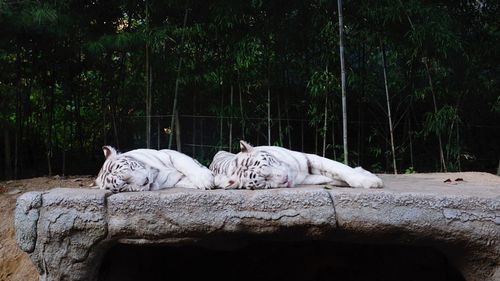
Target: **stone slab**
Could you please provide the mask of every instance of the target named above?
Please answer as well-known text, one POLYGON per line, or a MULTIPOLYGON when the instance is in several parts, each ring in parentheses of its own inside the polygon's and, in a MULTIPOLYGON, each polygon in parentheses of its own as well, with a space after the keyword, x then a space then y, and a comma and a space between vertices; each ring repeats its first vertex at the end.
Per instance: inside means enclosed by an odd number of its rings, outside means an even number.
POLYGON ((381 175, 385 185, 383 189, 358 189, 320 186, 303 186, 291 189, 282 189, 251 191, 247 190, 216 190, 204 191, 188 189, 172 189, 150 192, 112 194, 104 190, 59 188, 44 192, 33 192, 22 195, 18 200, 16 210, 16 237, 20 248, 29 253, 40 273, 40 280, 96 280, 100 260, 111 245, 118 243, 151 244, 160 243, 185 243, 216 237, 247 235, 273 237, 278 240, 290 238, 290 234, 297 240, 319 239, 341 241, 352 243, 376 243, 431 246, 441 251, 468 281, 498 281, 500 274, 500 178, 489 174, 481 173, 444 173, 440 174, 381 175))

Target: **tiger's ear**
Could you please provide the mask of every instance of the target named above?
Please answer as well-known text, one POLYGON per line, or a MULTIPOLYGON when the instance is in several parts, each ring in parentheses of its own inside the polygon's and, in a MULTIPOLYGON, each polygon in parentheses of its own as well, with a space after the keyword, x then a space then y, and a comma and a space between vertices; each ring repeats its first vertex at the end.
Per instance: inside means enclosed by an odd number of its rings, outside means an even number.
POLYGON ((111 156, 113 156, 117 155, 117 150, 110 146, 103 146, 102 148, 104 153, 105 159, 107 159, 111 156))
POLYGON ((251 152, 253 148, 250 144, 243 140, 240 140, 240 148, 241 152, 251 152))

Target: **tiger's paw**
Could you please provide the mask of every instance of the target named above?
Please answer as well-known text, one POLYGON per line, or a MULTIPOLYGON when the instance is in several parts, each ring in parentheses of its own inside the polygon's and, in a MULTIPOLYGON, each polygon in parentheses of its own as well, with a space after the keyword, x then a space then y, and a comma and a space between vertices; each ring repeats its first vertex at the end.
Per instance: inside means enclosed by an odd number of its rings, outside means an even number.
POLYGON ((346 180, 349 185, 349 186, 357 188, 381 188, 383 187, 383 183, 381 179, 375 175, 367 171, 360 167, 354 168, 355 173, 349 176, 347 180, 346 180))

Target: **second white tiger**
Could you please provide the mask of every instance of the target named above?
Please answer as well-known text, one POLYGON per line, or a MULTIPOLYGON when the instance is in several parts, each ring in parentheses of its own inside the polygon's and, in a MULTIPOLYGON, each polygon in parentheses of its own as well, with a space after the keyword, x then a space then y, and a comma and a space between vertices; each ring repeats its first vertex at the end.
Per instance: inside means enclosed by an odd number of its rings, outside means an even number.
POLYGON ((359 167, 353 168, 338 162, 319 156, 290 150, 275 146, 261 146, 253 147, 244 141, 240 141, 241 152, 237 154, 221 151, 216 154, 209 168, 213 171, 215 186, 226 189, 264 189, 286 187, 291 187, 301 184, 328 184, 367 188, 381 188, 384 184, 379 177, 359 167))

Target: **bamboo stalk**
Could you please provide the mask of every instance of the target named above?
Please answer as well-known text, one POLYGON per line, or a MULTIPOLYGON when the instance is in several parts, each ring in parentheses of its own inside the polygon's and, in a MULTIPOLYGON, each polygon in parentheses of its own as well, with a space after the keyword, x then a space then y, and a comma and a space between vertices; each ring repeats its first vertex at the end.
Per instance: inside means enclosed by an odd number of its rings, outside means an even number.
POLYGON ((270 109, 271 105, 270 96, 270 86, 268 81, 267 98, 267 132, 268 144, 270 147, 271 143, 271 113, 270 109))
MULTIPOLYGON (((426 68, 429 86, 431 91, 432 98, 433 102, 434 112, 436 115, 438 111, 437 108, 437 104, 435 94, 433 87, 433 84, 428 64, 427 58, 424 57, 422 60, 426 68)), ((447 169, 444 156, 443 149, 441 134, 438 132, 436 132, 437 138, 438 136, 439 152, 441 168, 445 172, 447 172, 447 169)))
POLYGON ((396 161, 395 148, 394 141, 393 126, 391 114, 390 100, 389 95, 388 83, 387 78, 386 67, 385 52, 385 48, 383 44, 381 44, 382 56, 383 73, 384 77, 384 81, 386 97, 387 111, 388 121, 389 125, 390 139, 392 155, 393 168, 394 174, 398 174, 397 169, 396 161))
POLYGON ((233 125, 233 117, 232 113, 233 109, 233 97, 234 93, 233 84, 231 84, 230 87, 230 107, 229 132, 229 152, 232 152, 232 143, 233 125))
MULTIPOLYGON (((171 121, 170 125, 171 131, 171 135, 170 133, 169 138, 168 149, 171 149, 172 144, 174 123, 177 114, 178 108, 177 110, 178 94, 180 79, 180 72, 182 65, 183 60, 182 55, 179 59, 177 70, 177 75, 175 84, 174 97, 172 113, 171 121)), ((184 30, 186 26, 188 14, 188 9, 186 6, 183 22, 183 31, 181 37, 181 46, 184 42, 184 30)))
POLYGON ((343 126, 343 135, 344 157, 344 162, 347 166, 348 162, 348 147, 347 124, 347 112, 346 89, 346 76, 344 54, 344 30, 343 26, 342 5, 342 0, 337 0, 338 9, 339 31, 339 46, 340 52, 341 74, 342 101, 343 126))
MULTIPOLYGON (((151 141, 150 136, 151 138, 151 89, 150 84, 151 86, 150 73, 150 62, 149 45, 146 41, 145 52, 145 73, 146 95, 145 99, 146 109, 146 148, 150 148, 151 141)), ((146 27, 149 23, 149 18, 148 1, 146 1, 145 9, 146 15, 146 27)))
POLYGON ((324 116, 323 135, 322 153, 322 157, 325 157, 326 153, 326 145, 327 131, 327 127, 328 109, 328 93, 326 93, 325 96, 324 116))

